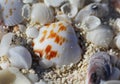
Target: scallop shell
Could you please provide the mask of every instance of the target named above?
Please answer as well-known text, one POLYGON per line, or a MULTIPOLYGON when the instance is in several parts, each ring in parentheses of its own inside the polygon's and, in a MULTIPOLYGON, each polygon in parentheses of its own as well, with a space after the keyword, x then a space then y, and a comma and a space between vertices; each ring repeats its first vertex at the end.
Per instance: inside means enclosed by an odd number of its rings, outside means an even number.
POLYGON ((81 23, 84 19, 86 17, 92 15, 99 17, 102 17, 108 15, 109 11, 108 6, 107 4, 93 3, 90 4, 84 8, 80 10, 75 18, 75 22, 77 23, 81 23))
POLYGON ((75 34, 75 32, 72 26, 69 24, 63 21, 59 22, 53 23, 49 25, 47 25, 45 26, 40 29, 39 36, 33 40, 34 44, 33 48, 35 53, 37 53, 42 59, 43 64, 47 65, 47 67, 53 66, 51 65, 54 63, 58 66, 67 65, 71 63, 77 63, 79 60, 80 62, 82 51, 79 45, 78 44, 78 40, 75 34))
POLYGON ((68 0, 44 0, 44 2, 47 6, 58 7, 63 3, 68 0))
POLYGON ((72 5, 68 3, 65 3, 65 4, 60 7, 62 8, 60 8, 63 13, 67 15, 69 15, 67 16, 71 18, 75 17, 76 13, 77 15, 78 9, 77 7, 72 5))
POLYGON ((113 30, 112 32, 112 28, 111 30, 108 26, 104 25, 99 25, 101 26, 97 26, 99 27, 94 30, 87 32, 86 39, 91 42, 95 44, 97 46, 107 48, 113 39, 114 35, 113 30))
POLYGON ((5 25, 10 26, 11 26, 21 23, 23 20, 23 18, 21 14, 22 12, 23 2, 22 4, 21 0, 1 0, 0 3, 2 7, 2 9, 4 9, 2 12, 3 20, 5 25))
POLYGON ((0 83, 3 84, 11 84, 9 83, 14 84, 33 84, 18 70, 17 68, 9 67, 9 68, 2 70, 0 70, 0 83), (7 81, 6 82, 6 80, 7 80, 7 81))
POLYGON ((19 46, 15 46, 17 47, 10 48, 8 52, 8 57, 11 64, 11 66, 13 66, 21 69, 22 68, 30 69, 29 68, 31 67, 32 63, 32 58, 30 53, 25 47, 19 46))
POLYGON ((38 4, 34 4, 32 7, 31 19, 31 23, 36 24, 34 23, 39 23, 43 25, 46 24, 51 23, 54 19, 54 11, 50 8, 45 5, 46 4, 40 3, 36 3, 38 4))

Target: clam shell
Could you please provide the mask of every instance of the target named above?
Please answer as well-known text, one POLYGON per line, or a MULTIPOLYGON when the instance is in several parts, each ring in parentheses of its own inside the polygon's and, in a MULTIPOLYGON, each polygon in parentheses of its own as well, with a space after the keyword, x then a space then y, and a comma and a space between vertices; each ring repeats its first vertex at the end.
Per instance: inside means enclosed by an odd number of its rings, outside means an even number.
POLYGON ((54 62, 57 66, 68 65, 71 63, 77 63, 79 60, 80 62, 82 51, 79 45, 78 44, 78 40, 75 34, 75 32, 72 26, 69 24, 63 21, 59 22, 53 23, 49 25, 47 25, 45 26, 40 29, 39 36, 33 40, 34 46, 33 45, 34 52, 38 54, 42 59, 42 62, 46 65, 50 65, 46 67, 51 67, 54 62))
POLYGON ((66 1, 68 0, 44 0, 44 3, 48 6, 59 7, 60 5, 66 1))
POLYGON ((108 26, 104 25, 99 25, 101 26, 97 26, 99 27, 94 30, 87 32, 86 39, 91 42, 95 44, 97 46, 107 48, 110 44, 113 39, 114 35, 113 30, 112 32, 112 28, 111 30, 108 26))
POLYGON ((78 9, 77 7, 72 5, 68 3, 65 4, 61 6, 61 10, 64 14, 69 15, 67 16, 71 18, 75 17, 76 13, 77 15, 78 9))
POLYGON ((93 3, 90 4, 84 8, 80 10, 75 18, 75 22, 77 23, 81 23, 84 19, 86 17, 92 15, 99 17, 102 17, 108 15, 109 11, 108 6, 107 4, 93 3))
POLYGON ((17 68, 9 67, 9 68, 2 70, 0 70, 0 83, 3 84, 11 84, 9 83, 16 84, 33 84, 18 70, 17 68), (6 82, 6 80, 7 80, 7 81, 6 82))
POLYGON ((32 7, 31 19, 31 23, 36 24, 34 23, 39 23, 43 25, 46 24, 51 23, 54 19, 54 11, 50 8, 45 5, 46 4, 40 3, 36 3, 38 4, 34 4, 32 7))
POLYGON ((11 64, 11 66, 13 66, 21 69, 22 68, 30 69, 29 68, 31 67, 32 63, 32 58, 30 52, 25 48, 21 46, 15 46, 17 47, 10 48, 8 52, 8 57, 11 64))
POLYGON ((10 26, 11 26, 21 23, 23 20, 23 18, 21 14, 22 12, 23 2, 22 4, 21 0, 1 0, 0 3, 2 7, 2 9, 4 9, 2 12, 3 20, 5 25, 10 26))

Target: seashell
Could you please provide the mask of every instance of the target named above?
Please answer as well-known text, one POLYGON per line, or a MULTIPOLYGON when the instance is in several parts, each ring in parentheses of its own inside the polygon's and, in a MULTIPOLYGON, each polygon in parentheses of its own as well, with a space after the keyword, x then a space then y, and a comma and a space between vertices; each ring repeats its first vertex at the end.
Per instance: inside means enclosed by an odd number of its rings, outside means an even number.
POLYGON ((84 30, 89 31, 96 29, 101 23, 101 21, 98 17, 94 16, 88 16, 82 21, 81 25, 85 25, 85 26, 84 30))
POLYGON ((107 81, 100 84, 120 84, 120 81, 118 80, 111 80, 107 81))
POLYGON ((26 29, 26 33, 27 37, 34 38, 36 38, 37 37, 39 33, 38 29, 34 27, 31 27, 26 29))
POLYGON ((62 15, 56 15, 56 19, 60 21, 64 21, 70 23, 72 23, 71 19, 65 14, 60 14, 62 15))
POLYGON ((65 3, 65 4, 60 7, 62 8, 60 8, 63 13, 67 15, 69 15, 67 16, 71 18, 75 17, 76 13, 77 15, 78 10, 79 9, 75 6, 68 4, 70 3, 65 3))
POLYGON ((86 84, 100 84, 101 79, 102 80, 106 80, 104 81, 108 80, 111 75, 113 71, 111 70, 113 70, 112 67, 110 56, 108 53, 104 52, 98 52, 94 54, 90 59, 89 64, 88 62, 89 66, 88 64, 87 78, 86 84))
POLYGON ((113 25, 113 29, 115 33, 119 33, 120 31, 120 18, 117 18, 114 23, 113 25))
POLYGON ((26 29, 27 28, 23 25, 20 25, 19 23, 18 27, 20 31, 20 32, 25 33, 26 29))
POLYGON ((120 34, 118 34, 114 39, 114 43, 119 50, 120 48, 120 34))
POLYGON ((107 4, 93 3, 90 4, 84 8, 79 11, 75 18, 75 20, 76 24, 81 23, 83 22, 81 21, 83 21, 85 17, 92 15, 99 17, 102 17, 108 15, 109 11, 108 6, 107 4))
POLYGON ((0 5, 3 7, 1 8, 5 10, 2 11, 2 13, 4 24, 8 26, 12 26, 20 23, 23 21, 23 18, 21 14, 22 12, 23 2, 22 4, 21 0, 6 0, 8 1, 4 0, 1 0, 0 3, 0 5))
POLYGON ((38 75, 37 74, 29 73, 25 75, 32 83, 33 84, 38 81, 38 75))
POLYGON ((14 84, 33 84, 18 70, 17 68, 9 67, 9 68, 2 70, 0 70, 0 84, 11 84, 9 83, 14 84))
POLYGON ((40 29, 39 36, 33 40, 33 44, 34 44, 33 46, 34 52, 38 54, 41 58, 43 63, 44 64, 48 67, 52 66, 54 62, 57 66, 67 65, 71 63, 77 63, 79 60, 80 62, 82 51, 79 45, 78 44, 78 40, 75 34, 75 32, 72 26, 69 24, 63 21, 60 22, 53 23, 49 25, 47 25, 45 26, 40 29))
POLYGON ((63 3, 68 0, 44 0, 44 2, 47 6, 58 7, 63 3))
POLYGON ((22 8, 22 15, 25 19, 29 20, 31 16, 31 6, 29 4, 25 4, 22 8))
POLYGON ((69 0, 70 4, 72 4, 72 5, 77 7, 79 9, 83 7, 85 3, 85 0, 69 0))
POLYGON ((6 33, 2 25, 0 25, 0 41, 2 38, 6 33))
POLYGON ((115 10, 119 13, 120 13, 120 0, 111 0, 111 3, 115 10))
POLYGON ((15 46, 17 47, 10 48, 8 52, 8 57, 11 64, 11 66, 13 66, 21 69, 22 68, 30 69, 29 68, 31 67, 32 63, 32 58, 30 53, 25 47, 19 46, 15 46))
POLYGON ((31 18, 31 23, 35 24, 33 23, 39 23, 43 25, 46 24, 51 23, 54 19, 54 11, 50 8, 45 5, 46 4, 40 3, 36 3, 38 4, 34 4, 32 7, 31 18))
POLYGON ((105 25, 101 25, 99 26, 94 30, 87 32, 86 37, 87 40, 93 43, 97 46, 106 48, 110 46, 109 45, 113 39, 114 35, 113 31, 111 31, 113 30, 108 27, 110 26, 105 25))
POLYGON ((10 47, 11 42, 12 44, 12 40, 14 36, 14 34, 12 33, 8 33, 4 35, 1 40, 0 47, 0 57, 6 55, 10 47))

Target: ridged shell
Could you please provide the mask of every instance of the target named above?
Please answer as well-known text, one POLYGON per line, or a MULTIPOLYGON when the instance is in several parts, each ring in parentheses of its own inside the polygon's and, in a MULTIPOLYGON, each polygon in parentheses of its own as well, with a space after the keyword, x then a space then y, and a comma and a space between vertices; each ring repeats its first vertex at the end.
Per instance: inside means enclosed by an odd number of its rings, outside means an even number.
POLYGON ((110 46, 109 45, 113 39, 114 35, 113 31, 111 31, 113 30, 108 27, 110 26, 104 25, 99 25, 96 29, 88 32, 87 33, 86 37, 88 41, 92 42, 93 43, 97 46, 106 48, 110 46))
POLYGON ((43 27, 40 29, 39 36, 33 40, 34 44, 33 48, 35 53, 37 53, 42 59, 42 63, 43 61, 45 65, 49 65, 46 67, 50 67, 54 62, 57 66, 67 65, 71 63, 77 63, 79 60, 80 62, 82 51, 79 45, 78 44, 78 40, 75 34, 75 32, 72 26, 69 24, 63 21, 59 22, 53 23, 51 25, 47 25, 43 27))
POLYGON ((40 3, 36 3, 38 4, 34 4, 32 7, 31 19, 31 23, 35 24, 36 23, 42 24, 42 25, 50 23, 54 20, 54 11, 50 8, 45 5, 46 4, 40 3))
POLYGON ((8 57, 11 64, 11 66, 13 66, 21 69, 22 68, 30 69, 29 68, 31 67, 32 63, 32 58, 30 53, 25 47, 19 46, 15 46, 17 47, 12 47, 14 48, 9 49, 8 53, 8 57))
POLYGON ((22 10, 23 4, 21 0, 0 0, 0 3, 2 7, 2 9, 4 9, 2 12, 3 20, 5 25, 10 26, 11 26, 21 23, 23 20, 23 18, 21 14, 22 14, 22 10))

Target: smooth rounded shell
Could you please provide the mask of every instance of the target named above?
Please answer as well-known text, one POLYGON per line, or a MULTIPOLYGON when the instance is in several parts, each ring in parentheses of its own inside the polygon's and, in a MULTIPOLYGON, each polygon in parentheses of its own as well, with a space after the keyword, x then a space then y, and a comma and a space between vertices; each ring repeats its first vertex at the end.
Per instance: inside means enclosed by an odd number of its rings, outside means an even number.
POLYGON ((31 18, 31 23, 35 24, 36 23, 42 24, 42 25, 50 23, 54 20, 54 11, 50 8, 45 5, 46 4, 40 3, 36 3, 38 4, 34 4, 32 7, 31 18))
POLYGON ((46 65, 50 64, 51 62, 54 63, 59 66, 71 64, 69 63, 76 63, 81 59, 81 55, 82 51, 79 45, 78 46, 78 41, 73 28, 72 26, 65 22, 55 22, 57 23, 53 23, 50 25, 45 26, 40 29, 39 36, 35 39, 33 40, 34 44, 33 48, 35 53, 39 53, 37 54, 42 58, 46 65))
POLYGON ((8 57, 10 61, 11 65, 12 66, 16 67, 22 69, 20 68, 24 68, 29 69, 31 67, 32 63, 32 58, 30 52, 25 48, 21 46, 18 46, 14 47, 10 49, 9 49, 8 53, 8 57))
POLYGON ((86 39, 91 42, 95 44, 97 46, 107 48, 113 39, 114 35, 112 29, 111 30, 108 26, 102 25, 100 25, 97 29, 87 32, 86 39))
POLYGON ((2 12, 3 20, 5 25, 10 26, 11 26, 21 23, 23 20, 22 13, 22 9, 23 5, 22 1, 18 0, 0 0, 0 3, 2 7, 2 9, 4 9, 2 12))

